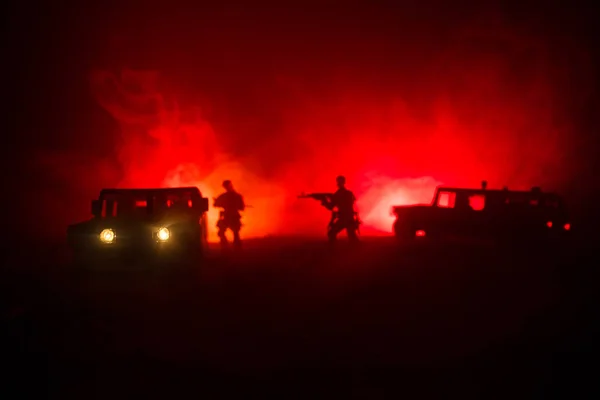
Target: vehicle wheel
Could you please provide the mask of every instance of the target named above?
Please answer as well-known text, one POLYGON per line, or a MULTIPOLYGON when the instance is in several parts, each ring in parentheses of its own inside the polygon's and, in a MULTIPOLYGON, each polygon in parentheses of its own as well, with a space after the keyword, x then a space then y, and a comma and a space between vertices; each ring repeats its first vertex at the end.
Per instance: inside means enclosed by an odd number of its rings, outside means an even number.
POLYGON ((68 271, 69 275, 75 278, 80 279, 87 279, 91 276, 98 272, 103 270, 101 263, 96 259, 88 254, 83 252, 78 254, 74 254, 72 259, 68 267, 68 271))
POLYGON ((415 230, 405 224, 403 225, 394 226, 395 237, 399 242, 404 244, 413 243, 415 239, 415 230))
POLYGON ((91 261, 90 257, 83 251, 78 250, 74 250, 71 259, 69 263, 69 270, 76 273, 84 271, 87 268, 91 261))
POLYGON ((188 264, 196 264, 201 258, 203 254, 203 249, 202 236, 201 232, 200 235, 190 235, 190 237, 186 244, 183 254, 184 261, 188 264))
POLYGON ((208 243, 208 228, 206 215, 202 220, 200 230, 201 239, 200 241, 202 246, 206 246, 208 243))
POLYGON ((197 244, 196 246, 189 248, 186 254, 187 254, 186 259, 190 261, 191 262, 196 263, 201 259, 203 254, 202 247, 198 245, 197 244))

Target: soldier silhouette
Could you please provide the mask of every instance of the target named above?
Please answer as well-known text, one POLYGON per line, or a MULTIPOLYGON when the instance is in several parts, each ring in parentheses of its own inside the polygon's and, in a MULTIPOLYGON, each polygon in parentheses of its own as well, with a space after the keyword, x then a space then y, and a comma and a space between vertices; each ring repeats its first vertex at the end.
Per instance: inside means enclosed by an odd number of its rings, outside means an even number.
POLYGON ((223 209, 220 213, 219 221, 217 222, 218 234, 222 246, 225 247, 229 244, 225 234, 228 228, 233 232, 234 238, 234 246, 239 247, 241 246, 240 231, 242 225, 240 211, 244 211, 245 207, 243 196, 234 190, 231 180, 225 180, 222 185, 225 190, 225 193, 223 193, 214 200, 214 207, 223 209))
POLYGON ((322 202, 323 206, 332 211, 332 217, 328 231, 328 237, 330 242, 335 242, 339 233, 345 229, 347 233, 349 240, 354 241, 358 241, 357 233, 359 225, 358 217, 355 208, 356 198, 352 191, 348 190, 345 186, 346 180, 344 176, 338 176, 336 179, 338 190, 333 194, 329 200, 322 202))

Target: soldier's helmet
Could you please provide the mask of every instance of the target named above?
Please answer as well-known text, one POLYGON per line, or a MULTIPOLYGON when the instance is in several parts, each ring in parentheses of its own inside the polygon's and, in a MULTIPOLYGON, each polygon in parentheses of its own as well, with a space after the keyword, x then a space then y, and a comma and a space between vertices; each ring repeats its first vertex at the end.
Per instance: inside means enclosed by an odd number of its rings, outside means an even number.
POLYGON ((340 186, 345 185, 346 181, 346 179, 345 177, 340 175, 340 176, 337 177, 336 180, 337 185, 340 186))

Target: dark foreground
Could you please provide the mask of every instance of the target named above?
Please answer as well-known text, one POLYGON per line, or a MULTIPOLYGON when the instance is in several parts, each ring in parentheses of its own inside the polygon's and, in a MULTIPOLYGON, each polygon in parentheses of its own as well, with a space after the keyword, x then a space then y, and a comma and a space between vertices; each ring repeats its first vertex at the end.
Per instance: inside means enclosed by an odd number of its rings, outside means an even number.
POLYGON ((456 245, 431 248, 399 248, 387 238, 366 240, 359 248, 349 248, 343 242, 334 252, 316 240, 268 239, 246 243, 243 252, 226 254, 212 251, 203 264, 189 268, 107 265, 105 269, 85 273, 68 269, 63 251, 59 247, 39 246, 5 258, 2 280, 2 328, 3 398, 181 398, 185 397, 228 398, 268 397, 291 398, 449 398, 597 398, 600 387, 597 380, 597 323, 594 299, 597 289, 594 247, 579 245, 570 250, 474 248, 456 245))

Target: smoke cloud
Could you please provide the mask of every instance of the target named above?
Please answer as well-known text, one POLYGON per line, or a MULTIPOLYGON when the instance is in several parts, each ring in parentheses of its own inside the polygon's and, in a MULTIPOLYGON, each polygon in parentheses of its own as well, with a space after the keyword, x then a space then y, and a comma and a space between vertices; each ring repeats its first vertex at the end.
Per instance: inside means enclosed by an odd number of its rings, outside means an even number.
MULTIPOLYGON (((565 89, 573 85, 574 72, 586 70, 585 52, 576 49, 569 53, 569 62, 557 56, 548 39, 513 28, 494 18, 494 24, 473 23, 441 32, 434 38, 414 35, 399 42, 356 37, 348 38, 344 46, 305 48, 291 39, 287 44, 298 49, 295 57, 281 47, 278 58, 273 55, 273 46, 281 44, 271 37, 271 45, 244 50, 242 43, 234 47, 235 37, 214 36, 224 49, 205 54, 207 69, 198 68, 200 76, 174 73, 173 67, 138 69, 126 63, 113 63, 114 68, 95 69, 90 75, 90 90, 97 102, 119 125, 119 135, 114 141, 116 171, 103 181, 119 187, 196 186, 209 198, 219 195, 223 179, 230 179, 252 207, 244 213, 244 237, 256 237, 278 234, 323 235, 329 214, 315 202, 296 199, 301 191, 333 191, 336 175, 346 175, 349 188, 356 193, 365 233, 391 233, 390 206, 430 202, 435 187, 440 184, 478 186, 484 178, 494 187, 561 189, 578 172, 575 125, 565 89), (219 75, 213 58, 220 57, 227 66, 219 75), (340 54, 328 54, 336 48, 340 54)), ((219 210, 210 210, 210 225, 215 223, 219 210)), ((92 162, 86 168, 102 167, 92 162)))

